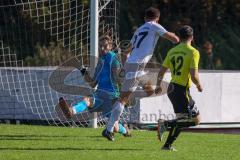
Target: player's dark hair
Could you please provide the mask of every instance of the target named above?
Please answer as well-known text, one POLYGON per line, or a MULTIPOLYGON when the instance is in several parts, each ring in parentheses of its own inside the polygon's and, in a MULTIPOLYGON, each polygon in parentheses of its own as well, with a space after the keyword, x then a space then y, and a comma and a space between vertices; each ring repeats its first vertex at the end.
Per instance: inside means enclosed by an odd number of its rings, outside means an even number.
POLYGON ((148 8, 145 12, 145 18, 152 20, 160 17, 160 10, 156 8, 152 7, 148 8))
POLYGON ((178 31, 179 38, 182 40, 186 40, 192 36, 193 36, 193 31, 192 27, 188 26, 189 25, 185 25, 181 27, 178 31))
POLYGON ((112 41, 112 38, 110 36, 106 35, 102 36, 98 39, 101 41, 108 41, 111 45, 112 41))

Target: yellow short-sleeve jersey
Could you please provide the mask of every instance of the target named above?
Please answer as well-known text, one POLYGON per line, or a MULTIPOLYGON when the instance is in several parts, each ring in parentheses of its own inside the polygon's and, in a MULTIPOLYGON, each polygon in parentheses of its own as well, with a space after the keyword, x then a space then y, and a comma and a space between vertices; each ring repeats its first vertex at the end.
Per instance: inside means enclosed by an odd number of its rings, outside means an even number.
POLYGON ((192 82, 191 83, 190 68, 194 69, 198 69, 199 60, 200 58, 199 51, 190 45, 189 45, 185 43, 180 43, 175 47, 170 50, 169 51, 163 63, 163 66, 167 68, 170 68, 171 74, 171 82, 178 84, 183 86, 190 87, 192 82))

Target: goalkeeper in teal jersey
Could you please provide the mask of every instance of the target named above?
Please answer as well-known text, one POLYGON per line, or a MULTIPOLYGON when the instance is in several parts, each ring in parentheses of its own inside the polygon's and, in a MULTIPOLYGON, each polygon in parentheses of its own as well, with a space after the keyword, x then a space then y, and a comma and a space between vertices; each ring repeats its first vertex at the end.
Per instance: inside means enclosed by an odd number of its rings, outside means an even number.
MULTIPOLYGON (((118 76, 121 68, 121 64, 116 54, 112 50, 112 41, 109 36, 105 36, 100 38, 99 47, 99 53, 100 53, 98 62, 95 71, 93 78, 91 78, 86 69, 82 69, 81 72, 84 77, 85 81, 87 81, 92 88, 95 88, 97 85, 97 88, 94 94, 91 98, 89 97, 85 97, 81 100, 75 104, 71 106, 62 98, 59 99, 59 105, 64 114, 67 118, 71 118, 75 115, 87 110, 91 112, 102 112, 102 115, 109 118, 111 114, 113 104, 116 102, 119 97, 119 88, 120 80, 118 76)), ((125 136, 131 136, 130 132, 126 124, 124 125, 121 123, 117 122, 114 127, 114 131, 122 134, 125 136)))

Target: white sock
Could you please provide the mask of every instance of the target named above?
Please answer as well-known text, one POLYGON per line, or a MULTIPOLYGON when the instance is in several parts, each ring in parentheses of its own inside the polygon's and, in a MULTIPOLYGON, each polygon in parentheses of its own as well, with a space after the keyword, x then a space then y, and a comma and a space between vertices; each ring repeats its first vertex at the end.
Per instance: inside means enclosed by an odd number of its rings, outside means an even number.
POLYGON ((107 131, 112 132, 113 132, 114 128, 114 126, 115 122, 119 120, 124 108, 124 105, 118 101, 114 104, 112 111, 111 110, 111 115, 107 125, 107 131))
POLYGON ((77 113, 75 108, 72 108, 74 116, 76 113, 77 113))

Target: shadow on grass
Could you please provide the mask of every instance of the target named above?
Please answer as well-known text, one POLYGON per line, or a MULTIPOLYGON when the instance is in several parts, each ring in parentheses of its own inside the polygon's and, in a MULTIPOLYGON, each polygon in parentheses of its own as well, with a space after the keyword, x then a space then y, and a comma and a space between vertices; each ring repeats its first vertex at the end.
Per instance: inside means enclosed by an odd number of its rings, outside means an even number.
POLYGON ((0 140, 14 141, 24 141, 22 140, 27 141, 34 141, 32 140, 36 141, 40 140, 38 141, 45 140, 47 139, 43 139, 31 138, 0 138, 0 140))
POLYGON ((0 151, 7 150, 11 150, 11 151, 15 150, 30 151, 140 151, 144 149, 139 149, 123 148, 98 148, 100 149, 92 148, 18 148, 14 147, 12 148, 0 148, 0 151))
POLYGON ((0 140, 6 140, 13 141, 22 140, 26 141, 25 140, 29 141, 36 140, 43 141, 50 140, 48 141, 55 140, 53 141, 58 140, 82 140, 87 139, 91 141, 98 141, 102 139, 103 139, 103 137, 99 135, 97 136, 98 135, 88 136, 57 136, 41 135, 0 135, 0 140))
MULTIPOLYGON (((38 138, 42 137, 45 138, 43 137, 49 138, 47 137, 52 138, 62 138, 73 137, 77 137, 75 136, 77 135, 66 135, 62 136, 56 135, 0 135, 0 138, 4 138, 9 137, 9 138, 14 137, 23 138, 36 137, 40 137, 38 138)), ((82 136, 77 136, 78 137, 84 137, 82 136)))
POLYGON ((88 138, 102 138, 102 136, 98 135, 100 136, 85 136, 88 138))
POLYGON ((5 137, 17 137, 21 138, 24 137, 22 138, 27 137, 48 137, 52 138, 50 137, 57 138, 61 138, 76 137, 80 137, 95 138, 103 137, 100 135, 92 135, 88 136, 82 135, 83 136, 79 135, 75 136, 77 135, 37 135, 31 134, 33 135, 0 135, 0 138, 5 137))

